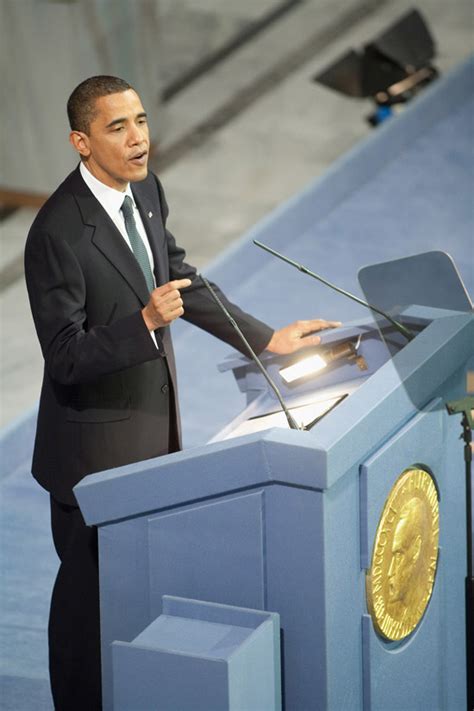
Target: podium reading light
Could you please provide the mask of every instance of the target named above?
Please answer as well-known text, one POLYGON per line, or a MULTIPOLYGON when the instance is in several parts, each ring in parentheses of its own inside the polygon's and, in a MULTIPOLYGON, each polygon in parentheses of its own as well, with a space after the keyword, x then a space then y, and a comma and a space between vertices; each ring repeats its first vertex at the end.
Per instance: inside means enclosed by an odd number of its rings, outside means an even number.
POLYGON ((309 378, 316 375, 327 367, 331 363, 344 359, 348 361, 354 360, 360 370, 367 370, 367 364, 363 356, 358 354, 361 338, 360 334, 355 344, 350 341, 346 341, 340 344, 336 344, 333 348, 326 350, 320 354, 315 354, 302 359, 290 366, 280 369, 280 374, 285 383, 291 384, 304 378, 309 378))
POLYGON ((302 378, 316 374, 327 367, 327 362, 321 355, 314 355, 305 358, 290 366, 283 368, 279 371, 281 376, 285 383, 290 384, 302 378))

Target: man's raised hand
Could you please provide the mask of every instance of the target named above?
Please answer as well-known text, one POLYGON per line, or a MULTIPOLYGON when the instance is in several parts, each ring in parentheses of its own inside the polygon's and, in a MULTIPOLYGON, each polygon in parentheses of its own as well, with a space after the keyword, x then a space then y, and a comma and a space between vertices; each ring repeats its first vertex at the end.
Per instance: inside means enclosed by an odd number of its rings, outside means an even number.
POLYGON ((148 303, 142 311, 142 316, 149 331, 154 331, 155 329, 167 326, 173 321, 184 313, 183 302, 181 297, 180 290, 190 286, 192 282, 190 279, 183 279, 171 281, 153 290, 148 303))

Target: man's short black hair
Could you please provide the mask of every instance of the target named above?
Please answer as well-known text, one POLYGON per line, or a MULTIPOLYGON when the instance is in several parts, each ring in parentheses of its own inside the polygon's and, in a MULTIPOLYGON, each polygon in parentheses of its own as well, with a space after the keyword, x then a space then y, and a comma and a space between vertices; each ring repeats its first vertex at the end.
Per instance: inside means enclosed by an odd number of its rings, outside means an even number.
POLYGON ((95 104, 98 98, 111 94, 123 92, 134 88, 124 80, 113 76, 103 75, 97 75, 89 78, 80 83, 72 92, 67 103, 67 112, 71 130, 76 131, 80 131, 88 134, 90 128, 90 124, 93 120, 97 112, 95 104))

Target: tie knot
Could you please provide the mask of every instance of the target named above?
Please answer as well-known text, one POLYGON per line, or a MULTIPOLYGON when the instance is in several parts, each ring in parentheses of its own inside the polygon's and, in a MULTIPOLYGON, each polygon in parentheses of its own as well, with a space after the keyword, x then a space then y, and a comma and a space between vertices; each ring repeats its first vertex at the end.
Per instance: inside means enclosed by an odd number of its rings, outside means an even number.
POLYGON ((126 195, 122 204, 121 209, 123 213, 125 218, 132 216, 133 216, 133 204, 132 200, 130 196, 126 195))

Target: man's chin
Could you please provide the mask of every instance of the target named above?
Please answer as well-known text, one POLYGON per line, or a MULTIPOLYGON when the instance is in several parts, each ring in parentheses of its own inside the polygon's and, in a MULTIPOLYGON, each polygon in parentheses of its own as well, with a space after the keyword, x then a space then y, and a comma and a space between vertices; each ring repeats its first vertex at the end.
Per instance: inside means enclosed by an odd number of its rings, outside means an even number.
POLYGON ((148 168, 146 165, 144 168, 138 171, 138 170, 133 171, 133 177, 130 177, 130 182, 140 182, 146 179, 148 175, 148 168))

